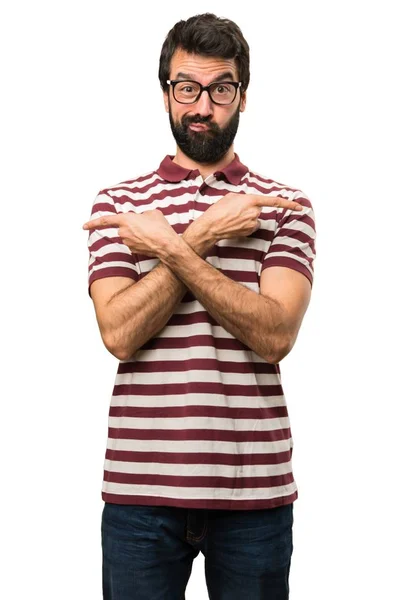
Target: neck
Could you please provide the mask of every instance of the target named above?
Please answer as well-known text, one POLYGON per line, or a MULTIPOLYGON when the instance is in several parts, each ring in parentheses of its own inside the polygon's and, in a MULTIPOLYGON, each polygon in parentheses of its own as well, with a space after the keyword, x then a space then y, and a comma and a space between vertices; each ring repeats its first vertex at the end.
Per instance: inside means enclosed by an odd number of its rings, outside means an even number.
POLYGON ((193 170, 198 169, 203 179, 204 179, 215 172, 224 168, 231 163, 234 158, 234 150, 232 145, 225 156, 219 161, 215 163, 206 164, 204 163, 198 163, 186 156, 177 146, 176 155, 171 161, 185 168, 193 170))

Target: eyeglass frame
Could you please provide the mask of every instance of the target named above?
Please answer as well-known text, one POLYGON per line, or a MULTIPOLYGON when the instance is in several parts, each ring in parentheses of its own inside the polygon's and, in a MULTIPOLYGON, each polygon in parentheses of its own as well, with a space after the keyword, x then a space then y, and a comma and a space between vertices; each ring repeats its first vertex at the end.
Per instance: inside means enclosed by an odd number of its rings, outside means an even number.
POLYGON ((181 104, 187 105, 196 103, 200 98, 204 90, 207 92, 212 103, 221 106, 230 106, 235 100, 237 96, 237 92, 242 86, 244 82, 225 81, 217 82, 213 82, 206 86, 204 86, 199 82, 194 80, 184 79, 180 79, 176 80, 166 80, 167 84, 172 86, 172 90, 175 101, 181 104), (197 96, 194 101, 188 102, 183 102, 176 99, 175 94, 175 87, 177 83, 183 83, 185 82, 194 83, 200 86, 199 92, 197 96), (231 102, 227 103, 223 103, 215 102, 211 96, 210 87, 216 85, 221 85, 223 84, 229 84, 235 86, 235 95, 231 102))

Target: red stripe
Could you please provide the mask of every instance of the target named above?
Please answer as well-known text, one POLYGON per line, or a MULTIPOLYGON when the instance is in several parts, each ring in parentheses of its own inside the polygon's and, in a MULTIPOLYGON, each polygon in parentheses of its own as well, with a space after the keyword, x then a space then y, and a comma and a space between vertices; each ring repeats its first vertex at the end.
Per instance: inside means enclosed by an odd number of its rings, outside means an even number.
POLYGON ((152 485, 176 487, 203 488, 221 488, 236 489, 240 482, 240 489, 248 489, 265 488, 290 485, 294 481, 292 473, 280 475, 257 477, 250 477, 200 476, 165 475, 149 474, 116 473, 104 470, 104 481, 123 484, 138 485, 152 485))
MULTIPOLYGON (((161 201, 167 198, 179 198, 185 193, 193 195, 193 198, 197 193, 199 188, 195 185, 187 187, 182 186, 171 189, 163 189, 147 196, 148 197, 138 197, 134 199, 128 196, 115 197, 114 201, 124 206, 124 204, 134 204, 134 206, 138 208, 145 207, 157 201, 161 201)), ((137 194, 140 195, 144 194, 138 189, 137 194)))
POLYGON ((259 431, 251 430, 235 431, 216 429, 186 429, 182 430, 152 429, 110 428, 108 430, 109 438, 115 439, 126 440, 134 439, 137 440, 161 440, 178 441, 199 440, 206 441, 211 440, 219 442, 221 441, 234 442, 273 442, 285 440, 289 440, 291 436, 290 428, 284 428, 275 430, 259 431))
POLYGON ((246 419, 261 420, 288 417, 287 406, 246 408, 234 408, 218 406, 189 405, 182 407, 176 406, 172 407, 124 406, 110 406, 109 417, 161 418, 169 419, 174 418, 201 417, 203 416, 210 417, 232 419, 246 419))
MULTIPOLYGON (((116 244, 114 243, 122 244, 122 242, 121 238, 117 236, 110 237, 106 237, 103 233, 101 239, 95 240, 89 247, 90 252, 95 252, 102 248, 111 244, 116 244)), ((127 255, 129 251, 127 247, 127 255)))
POLYGON ((102 269, 99 271, 94 271, 90 274, 88 283, 89 287, 95 281, 107 277, 126 277, 135 281, 139 280, 136 271, 128 268, 118 267, 111 267, 113 268, 102 269))
POLYGON ((110 203, 100 202, 96 202, 93 206, 91 214, 92 215, 98 212, 104 212, 116 214, 116 212, 114 204, 113 204, 111 199, 110 198, 110 203))
POLYGON ((271 186, 271 189, 280 189, 287 190, 293 192, 300 192, 296 188, 290 187, 280 182, 264 177, 260 174, 249 171, 248 176, 245 181, 249 187, 254 184, 247 178, 252 178, 257 180, 262 183, 268 184, 268 186, 271 186), (282 185, 282 188, 278 187, 282 185))
POLYGON ((282 395, 283 391, 281 385, 240 385, 236 384, 232 385, 215 382, 196 382, 191 381, 183 383, 172 383, 168 384, 164 383, 156 384, 126 384, 114 385, 113 396, 126 395, 137 396, 146 395, 159 395, 166 396, 170 395, 195 394, 219 394, 227 396, 237 396, 264 397, 282 395))
MULTIPOLYGON (((236 350, 250 350, 248 347, 238 340, 233 338, 217 338, 211 335, 195 335, 182 338, 153 338, 141 347, 143 350, 156 349, 173 349, 197 347, 212 347, 217 349, 236 350)), ((194 298, 191 294, 191 298, 186 300, 189 302, 194 300, 194 298)))
POLYGON ((151 451, 147 452, 131 451, 126 451, 106 449, 106 459, 114 461, 141 463, 180 464, 199 464, 222 465, 240 466, 245 465, 254 465, 283 464, 289 462, 292 456, 292 450, 283 452, 269 453, 247 453, 241 454, 215 453, 217 452, 209 453, 203 452, 197 453, 159 452, 151 451))
MULTIPOLYGON (((120 363, 118 367, 118 374, 141 372, 146 372, 150 373, 163 371, 168 372, 172 371, 179 372, 194 370, 215 370, 226 373, 244 373, 277 374, 276 365, 264 362, 256 363, 258 362, 244 362, 222 361, 215 359, 183 359, 185 358, 173 361, 147 361, 133 360, 129 362, 120 363)), ((195 313, 195 315, 204 314, 206 322, 208 313, 195 313)), ((172 317, 168 323, 169 325, 176 324, 171 322, 172 317)), ((183 324, 188 324, 184 320, 183 324)), ((182 317, 185 315, 177 315, 182 317)))
MULTIPOLYGON (((289 253, 294 256, 298 256, 302 259, 311 262, 311 258, 306 254, 299 248, 293 248, 285 244, 274 243, 276 244, 271 245, 270 252, 275 253, 284 252, 289 253)), ((267 259, 268 257, 268 252, 264 258, 267 259)))

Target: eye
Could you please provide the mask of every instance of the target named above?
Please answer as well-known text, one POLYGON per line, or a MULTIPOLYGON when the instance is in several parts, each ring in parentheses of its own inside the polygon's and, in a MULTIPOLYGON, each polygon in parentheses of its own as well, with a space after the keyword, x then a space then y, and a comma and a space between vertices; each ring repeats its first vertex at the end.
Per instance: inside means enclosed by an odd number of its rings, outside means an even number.
POLYGON ((212 89, 212 93, 218 96, 228 96, 234 93, 234 87, 227 83, 217 83, 212 89))

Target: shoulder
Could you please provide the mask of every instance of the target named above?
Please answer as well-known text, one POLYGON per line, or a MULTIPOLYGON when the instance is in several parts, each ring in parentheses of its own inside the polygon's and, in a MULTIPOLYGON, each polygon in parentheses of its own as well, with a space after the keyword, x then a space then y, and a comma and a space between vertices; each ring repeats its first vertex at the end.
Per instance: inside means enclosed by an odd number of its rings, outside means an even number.
POLYGON ((247 193, 256 193, 267 194, 277 196, 282 196, 291 200, 293 199, 302 197, 307 198, 303 191, 293 185, 281 182, 253 170, 249 170, 243 178, 241 183, 244 184, 250 189, 255 191, 250 191, 247 193))
POLYGON ((136 192, 143 192, 144 189, 149 186, 156 185, 162 182, 162 180, 157 171, 151 171, 146 173, 124 181, 102 188, 99 193, 106 194, 113 196, 117 195, 124 191, 132 193, 136 192))
POLYGON ((165 184, 158 172, 154 170, 124 181, 102 188, 98 193, 96 200, 97 202, 106 203, 114 205, 117 212, 125 212, 128 210, 132 210, 150 198, 151 194, 155 192, 158 187, 162 187, 165 184))

